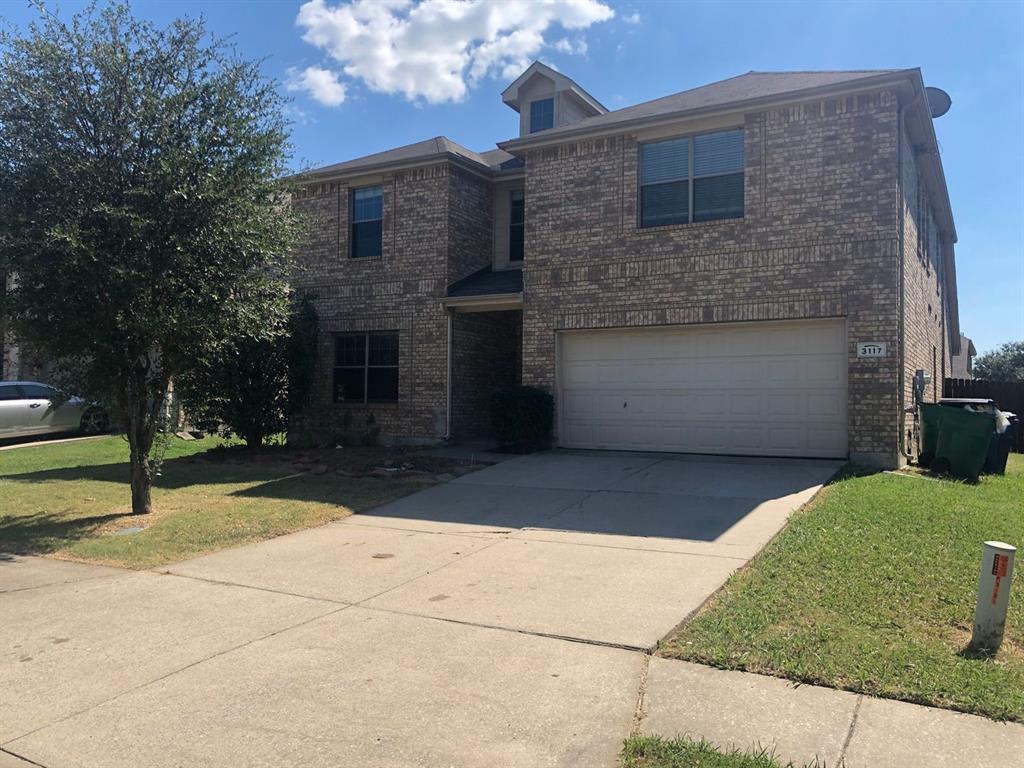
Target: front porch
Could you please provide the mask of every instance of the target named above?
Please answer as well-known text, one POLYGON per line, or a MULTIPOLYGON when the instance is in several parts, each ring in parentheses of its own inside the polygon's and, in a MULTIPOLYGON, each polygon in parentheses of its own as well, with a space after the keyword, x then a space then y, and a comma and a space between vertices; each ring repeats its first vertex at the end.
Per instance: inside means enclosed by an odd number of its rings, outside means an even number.
POLYGON ((449 364, 448 419, 448 437, 457 441, 492 437, 490 410, 491 397, 496 389, 521 384, 522 336, 522 271, 517 269, 495 270, 488 268, 452 284, 443 303, 449 315, 448 360, 449 364))

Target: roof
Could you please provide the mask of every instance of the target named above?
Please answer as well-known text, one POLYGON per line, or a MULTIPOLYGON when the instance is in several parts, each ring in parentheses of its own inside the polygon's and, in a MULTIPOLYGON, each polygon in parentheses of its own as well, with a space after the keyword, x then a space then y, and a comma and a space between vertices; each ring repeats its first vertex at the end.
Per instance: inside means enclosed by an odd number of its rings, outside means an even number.
POLYGON ((539 61, 535 61, 501 93, 504 102, 519 113, 521 107, 519 93, 519 89, 535 76, 540 75, 554 82, 556 89, 571 92, 590 110, 597 114, 603 114, 608 112, 607 108, 572 79, 539 61))
POLYGON ((513 159, 512 155, 498 148, 481 153, 474 152, 444 136, 438 136, 433 138, 343 162, 312 169, 300 175, 320 176, 325 175, 341 175, 359 171, 367 171, 387 166, 425 161, 434 159, 455 158, 492 170, 499 169, 502 162, 513 159))
POLYGON ((521 269, 513 269, 495 270, 489 266, 449 285, 447 291, 447 297, 454 297, 496 295, 519 293, 523 292, 523 277, 521 269))
POLYGON ((966 354, 971 357, 977 356, 977 352, 972 340, 961 332, 960 336, 961 348, 966 347, 966 354))
POLYGON ((504 170, 508 167, 517 167, 521 165, 515 156, 500 148, 477 153, 444 136, 439 136, 430 139, 343 162, 312 169, 298 176, 331 176, 373 171, 379 168, 449 158, 457 158, 493 171, 504 170))
MULTIPOLYGON (((550 129, 524 138, 541 138, 545 140, 565 134, 589 131, 693 110, 710 108, 748 100, 782 95, 805 90, 854 82, 905 71, 894 69, 872 70, 763 72, 753 71, 720 81, 603 114, 589 117, 571 124, 550 129)), ((515 139, 502 145, 516 144, 515 139)))

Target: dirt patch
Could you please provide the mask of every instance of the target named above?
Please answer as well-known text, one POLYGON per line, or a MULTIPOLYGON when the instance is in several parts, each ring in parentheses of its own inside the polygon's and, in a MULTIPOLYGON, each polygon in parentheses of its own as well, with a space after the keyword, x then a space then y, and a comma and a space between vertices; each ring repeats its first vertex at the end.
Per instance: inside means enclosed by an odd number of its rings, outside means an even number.
MULTIPOLYGON (((989 659, 992 663, 1001 664, 1019 664, 1024 662, 1024 644, 1008 631, 1004 636, 1002 644, 997 654, 989 659)), ((944 642, 953 649, 965 655, 970 655, 969 646, 972 636, 972 628, 959 624, 955 624, 950 627, 949 637, 944 642)))
POLYGON ((320 475, 333 474, 349 477, 409 478, 416 477, 445 480, 474 471, 488 465, 479 461, 473 462, 431 455, 422 448, 397 446, 349 447, 314 449, 283 446, 268 447, 257 451, 244 446, 215 448, 194 457, 189 461, 232 464, 287 467, 294 471, 320 475))

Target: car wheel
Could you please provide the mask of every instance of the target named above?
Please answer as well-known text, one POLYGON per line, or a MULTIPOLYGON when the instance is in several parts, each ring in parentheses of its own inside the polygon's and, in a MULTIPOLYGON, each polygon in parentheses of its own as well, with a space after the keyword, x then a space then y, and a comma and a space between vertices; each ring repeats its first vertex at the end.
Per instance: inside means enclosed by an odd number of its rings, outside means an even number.
POLYGON ((96 407, 89 407, 83 414, 80 423, 80 430, 83 434, 90 435, 100 434, 107 431, 109 427, 109 420, 107 414, 103 409, 96 407))

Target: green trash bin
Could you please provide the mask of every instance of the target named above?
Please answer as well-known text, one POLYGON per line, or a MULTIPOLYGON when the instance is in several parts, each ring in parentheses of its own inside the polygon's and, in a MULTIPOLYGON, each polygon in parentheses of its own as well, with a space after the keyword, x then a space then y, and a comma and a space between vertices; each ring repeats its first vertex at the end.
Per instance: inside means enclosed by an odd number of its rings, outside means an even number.
POLYGON ((940 426, 943 413, 949 410, 935 403, 920 403, 921 418, 920 429, 920 451, 918 457, 918 465, 926 468, 930 466, 935 457, 938 444, 940 426))
POLYGON ((933 470, 952 474, 970 480, 976 480, 985 464, 989 447, 995 428, 995 415, 988 413, 976 413, 958 408, 938 406, 942 412, 939 421, 938 438, 934 458, 931 464, 933 470))

